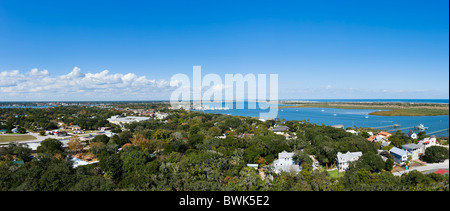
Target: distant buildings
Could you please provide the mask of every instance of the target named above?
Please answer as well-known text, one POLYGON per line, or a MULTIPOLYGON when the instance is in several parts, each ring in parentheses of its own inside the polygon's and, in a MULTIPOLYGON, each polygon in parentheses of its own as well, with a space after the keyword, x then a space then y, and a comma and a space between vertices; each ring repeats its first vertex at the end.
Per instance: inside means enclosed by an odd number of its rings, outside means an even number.
POLYGON ((351 133, 355 135, 358 135, 358 132, 354 130, 346 130, 346 132, 351 133))
POLYGON ((139 122, 146 121, 150 119, 150 117, 141 117, 133 116, 121 117, 117 115, 116 116, 112 116, 112 117, 107 119, 110 123, 115 124, 122 126, 125 124, 131 123, 134 122, 139 122))
POLYGON ((347 171, 349 168, 350 161, 351 162, 357 161, 362 155, 362 152, 349 152, 348 150, 348 152, 344 154, 340 152, 337 153, 336 161, 336 165, 338 169, 338 171, 347 171))
POLYGON ((283 132, 290 129, 288 128, 290 127, 284 126, 278 126, 274 128, 271 130, 275 133, 278 133, 283 132))
POLYGON ((344 125, 331 125, 331 127, 335 128, 339 128, 343 129, 344 127, 344 125))

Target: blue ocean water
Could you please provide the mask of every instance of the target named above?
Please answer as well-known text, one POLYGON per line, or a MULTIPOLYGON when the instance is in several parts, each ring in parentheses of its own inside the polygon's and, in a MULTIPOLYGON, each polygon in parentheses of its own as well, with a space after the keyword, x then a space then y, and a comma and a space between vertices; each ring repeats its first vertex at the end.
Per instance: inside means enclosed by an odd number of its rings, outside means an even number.
POLYGON ((318 102, 392 102, 413 103, 449 103, 449 99, 289 99, 287 100, 279 100, 282 101, 299 101, 318 102))
MULTIPOLYGON (((278 113, 277 117, 281 120, 308 120, 312 123, 330 125, 344 125, 344 128, 351 127, 383 127, 379 129, 387 130, 389 132, 394 132, 400 129, 402 132, 406 133, 412 130, 417 133, 421 132, 413 128, 421 124, 428 128, 425 132, 430 135, 443 136, 449 136, 449 115, 429 116, 382 116, 368 115, 369 113, 380 110, 366 109, 345 109, 323 108, 284 108, 282 109, 278 109, 278 113), (388 127, 395 124, 400 125, 398 128, 388 127), (442 131, 440 132, 434 133, 437 131, 442 131)), ((269 109, 248 109, 245 102, 244 109, 236 109, 236 102, 234 106, 228 110, 206 110, 203 112, 225 114, 237 116, 259 117, 261 112, 267 112, 269 109)), ((396 99, 399 102, 418 102, 448 103, 448 100, 406 100, 400 101, 396 99)), ((219 106, 216 104, 208 103, 210 107, 219 106)), ((361 102, 363 100, 352 100, 351 102, 361 102)), ((376 102, 388 102, 385 100, 380 100, 376 102)), ((261 107, 266 106, 266 103, 262 103, 261 107)), ((336 100, 332 102, 345 102, 336 100)), ((366 102, 375 102, 369 100, 366 102)), ((349 100, 344 101, 346 102, 350 102, 349 100)))

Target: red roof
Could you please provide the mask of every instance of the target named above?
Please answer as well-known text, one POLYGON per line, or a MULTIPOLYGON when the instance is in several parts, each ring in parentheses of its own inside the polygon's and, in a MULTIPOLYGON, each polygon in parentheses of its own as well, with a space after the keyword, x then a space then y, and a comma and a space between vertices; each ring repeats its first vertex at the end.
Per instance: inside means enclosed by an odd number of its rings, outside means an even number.
POLYGON ((449 173, 449 170, 441 169, 438 170, 432 173, 434 173, 444 175, 445 173, 449 173))
POLYGON ((367 140, 373 142, 373 141, 376 136, 369 136, 371 137, 367 138, 367 140))
POLYGON ((378 133, 379 135, 388 136, 388 137, 392 135, 393 134, 383 131, 382 131, 378 133))

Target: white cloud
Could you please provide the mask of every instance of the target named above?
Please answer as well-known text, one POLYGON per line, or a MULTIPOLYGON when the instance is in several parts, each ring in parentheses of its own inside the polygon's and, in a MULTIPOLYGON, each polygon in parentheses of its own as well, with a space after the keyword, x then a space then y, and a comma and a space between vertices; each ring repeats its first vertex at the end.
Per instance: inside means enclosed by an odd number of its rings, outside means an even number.
POLYGON ((49 74, 48 70, 39 71, 37 68, 32 69, 30 72, 26 73, 31 76, 48 76, 49 74))
POLYGON ((39 71, 36 67, 25 74, 21 74, 19 70, 4 71, 0 73, 0 101, 33 100, 124 100, 143 100, 168 99, 173 88, 169 86, 169 82, 165 80, 159 80, 149 79, 145 76, 139 76, 133 73, 121 74, 111 74, 107 69, 97 73, 84 73, 76 66, 71 72, 65 75, 52 77, 48 70, 39 71))

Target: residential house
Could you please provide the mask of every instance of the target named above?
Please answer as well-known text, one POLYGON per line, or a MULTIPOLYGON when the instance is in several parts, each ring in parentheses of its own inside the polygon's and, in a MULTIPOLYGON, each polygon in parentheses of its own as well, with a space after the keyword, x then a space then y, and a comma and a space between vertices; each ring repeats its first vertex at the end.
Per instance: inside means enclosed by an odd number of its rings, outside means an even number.
POLYGON ((429 137, 425 138, 417 143, 420 145, 422 145, 426 148, 425 149, 431 146, 433 146, 438 145, 437 141, 436 136, 432 135, 429 137))
POLYGON ((377 134, 383 136, 386 138, 386 139, 390 137, 392 134, 384 131, 382 131, 377 134))
POLYGON ((371 137, 367 138, 368 141, 373 142, 376 137, 377 136, 369 136, 371 137))
POLYGON ((336 128, 342 128, 343 130, 344 126, 345 125, 331 125, 331 127, 336 128))
POLYGON ((164 119, 168 117, 168 114, 167 113, 159 112, 155 112, 154 115, 155 118, 160 120, 164 119))
POLYGON ((81 130, 81 127, 77 125, 70 125, 72 126, 67 126, 66 128, 74 131, 81 130))
POLYGON ((358 132, 354 130, 346 130, 346 132, 351 133, 355 135, 358 135, 358 132))
POLYGON ((390 151, 389 149, 390 154, 394 156, 394 162, 399 163, 397 164, 402 164, 406 161, 408 160, 408 154, 407 150, 403 150, 396 147, 393 147, 390 151))
POLYGON ((402 149, 407 151, 409 157, 410 155, 412 160, 417 159, 419 159, 419 156, 423 154, 425 149, 425 147, 417 144, 404 144, 406 145, 402 145, 402 149))
POLYGON ((272 129, 272 130, 274 133, 283 132, 289 129, 289 127, 285 126, 278 126, 272 129))
POLYGON ((386 137, 381 135, 377 135, 373 140, 373 142, 385 142, 386 141, 386 137))
POLYGON ((111 130, 111 128, 109 127, 99 127, 98 130, 101 131, 111 130))
POLYGON ((294 154, 293 152, 287 153, 289 152, 284 151, 278 154, 278 159, 273 162, 274 170, 277 174, 281 172, 281 171, 288 172, 294 172, 298 173, 301 170, 298 164, 296 164, 292 158, 294 154))
POLYGON ((340 152, 337 153, 336 161, 336 165, 338 169, 338 171, 346 171, 350 168, 349 167, 350 162, 353 162, 357 160, 362 156, 362 152, 349 152, 348 150, 348 152, 344 154, 340 152))
POLYGON ((411 129, 406 135, 409 137, 413 139, 417 139, 417 135, 418 134, 414 133, 411 129))
POLYGON ((381 144, 381 148, 383 148, 389 146, 391 142, 386 142, 388 141, 384 142, 381 144))

